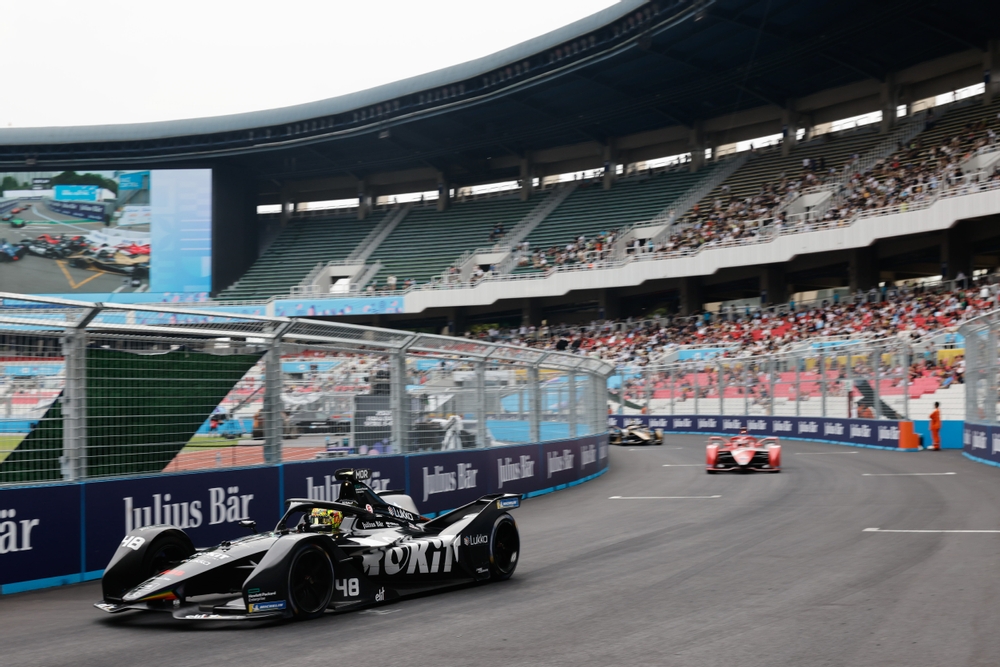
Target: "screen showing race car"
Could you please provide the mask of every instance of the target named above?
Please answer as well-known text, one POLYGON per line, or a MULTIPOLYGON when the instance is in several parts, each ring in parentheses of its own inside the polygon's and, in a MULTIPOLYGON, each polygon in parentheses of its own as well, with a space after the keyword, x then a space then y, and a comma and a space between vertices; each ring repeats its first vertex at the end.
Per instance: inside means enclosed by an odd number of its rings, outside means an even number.
POLYGON ((207 294, 211 289, 212 173, 209 169, 156 170, 19 172, 0 175, 0 290, 20 293, 65 295, 131 292, 186 294, 207 294))

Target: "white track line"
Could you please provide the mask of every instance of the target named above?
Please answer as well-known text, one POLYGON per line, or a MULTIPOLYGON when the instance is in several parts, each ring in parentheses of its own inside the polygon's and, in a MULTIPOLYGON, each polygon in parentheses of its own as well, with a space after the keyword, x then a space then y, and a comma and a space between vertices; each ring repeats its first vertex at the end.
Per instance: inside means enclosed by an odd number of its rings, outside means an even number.
POLYGON ((642 500, 649 499, 714 499, 721 498, 721 495, 713 495, 709 496, 652 496, 634 497, 612 496, 608 499, 642 500))
POLYGON ((945 476, 956 475, 956 472, 932 472, 928 473, 863 473, 862 476, 945 476))
POLYGON ((663 464, 663 467, 701 467, 705 464, 663 464))
POLYGON ((924 530, 920 529, 912 530, 890 529, 872 528, 867 528, 862 531, 865 532, 900 533, 945 533, 996 534, 1000 534, 1000 530, 924 530))

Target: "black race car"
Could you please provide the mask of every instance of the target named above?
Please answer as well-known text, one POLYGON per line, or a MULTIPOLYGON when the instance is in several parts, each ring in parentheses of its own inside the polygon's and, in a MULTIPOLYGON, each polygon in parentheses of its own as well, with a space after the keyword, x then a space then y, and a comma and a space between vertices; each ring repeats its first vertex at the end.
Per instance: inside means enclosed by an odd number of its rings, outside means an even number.
POLYGON ((14 245, 7 242, 6 239, 0 238, 0 262, 9 262, 18 261, 26 255, 27 249, 21 245, 14 245))
MULTIPOLYGON (((508 510, 519 506, 519 495, 492 494, 431 520, 420 516, 410 497, 393 491, 381 497, 363 482, 370 478, 370 470, 342 469, 335 472, 339 493, 336 500, 289 499, 286 511, 273 531, 245 536, 205 549, 196 549, 185 532, 173 526, 154 526, 136 529, 125 536, 101 578, 104 599, 94 606, 112 614, 132 609, 169 612, 177 619, 204 620, 256 620, 280 618, 311 619, 328 611, 352 610, 443 587, 488 580, 506 580, 514 573, 520 550, 518 529, 508 510)), ((253 521, 240 522, 255 533, 253 521)))
POLYGON ((662 429, 650 429, 638 424, 628 424, 620 428, 613 426, 609 426, 609 444, 626 446, 657 445, 663 445, 663 433, 662 429))
POLYGON ((351 420, 326 413, 306 410, 293 413, 289 418, 289 422, 296 432, 301 435, 316 434, 340 434, 349 433, 351 429, 351 420))

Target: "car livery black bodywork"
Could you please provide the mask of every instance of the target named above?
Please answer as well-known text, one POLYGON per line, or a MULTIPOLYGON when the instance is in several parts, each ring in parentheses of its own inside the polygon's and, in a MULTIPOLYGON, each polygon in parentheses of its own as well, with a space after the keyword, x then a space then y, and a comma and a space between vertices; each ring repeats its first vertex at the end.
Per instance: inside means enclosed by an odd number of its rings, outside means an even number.
POLYGON ((662 429, 650 429, 644 426, 637 424, 628 424, 620 428, 612 426, 609 427, 609 444, 614 445, 634 446, 639 445, 663 445, 663 433, 662 429))
MULTIPOLYGON (((286 512, 273 531, 245 536, 207 549, 195 549, 187 535, 175 526, 155 526, 136 529, 125 536, 106 569, 102 581, 104 599, 95 606, 112 614, 131 609, 171 612, 174 618, 196 620, 258 620, 280 618, 309 619, 330 611, 352 610, 443 587, 488 580, 505 580, 514 573, 520 550, 518 529, 508 510, 520 505, 519 495, 492 494, 431 520, 420 516, 409 497, 392 491, 381 497, 363 482, 371 476, 368 470, 341 469, 334 475, 340 483, 338 500, 288 499, 286 512), (332 524, 317 525, 314 509, 341 517, 332 524)), ((253 530, 251 520, 240 523, 253 530)))

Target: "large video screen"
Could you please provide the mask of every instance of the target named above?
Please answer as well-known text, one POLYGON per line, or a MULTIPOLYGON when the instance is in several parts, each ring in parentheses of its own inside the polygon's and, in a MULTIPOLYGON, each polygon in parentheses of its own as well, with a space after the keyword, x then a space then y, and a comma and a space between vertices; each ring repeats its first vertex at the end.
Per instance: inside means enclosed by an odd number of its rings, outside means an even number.
POLYGON ((132 292, 168 293, 193 295, 206 294, 211 290, 212 171, 205 169, 177 170, 74 171, 0 173, 0 291, 60 295, 132 292))

